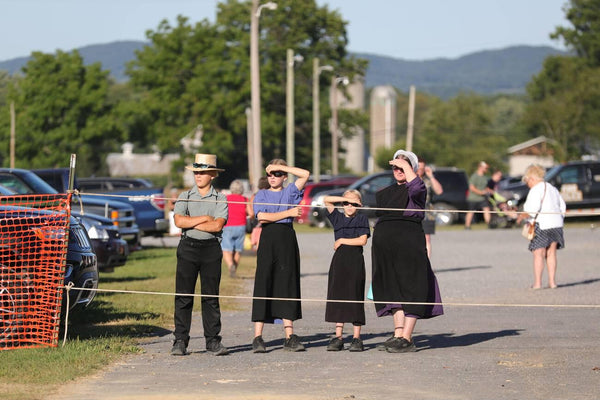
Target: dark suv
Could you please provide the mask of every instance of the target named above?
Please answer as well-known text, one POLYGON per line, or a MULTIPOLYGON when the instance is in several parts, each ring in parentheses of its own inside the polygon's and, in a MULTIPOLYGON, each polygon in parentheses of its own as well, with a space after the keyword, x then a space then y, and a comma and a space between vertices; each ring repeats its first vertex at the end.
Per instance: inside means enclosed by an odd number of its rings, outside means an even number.
MULTIPOLYGON (((452 167, 439 167, 434 170, 435 177, 441 184, 444 190, 441 195, 433 195, 432 200, 433 206, 436 210, 436 225, 448 225, 459 221, 460 214, 449 211, 455 209, 465 209, 468 189, 468 179, 464 170, 452 167)), ((386 171, 366 176, 343 189, 323 192, 313 199, 311 211, 311 225, 315 225, 320 227, 329 226, 329 222, 326 216, 326 209, 322 198, 329 195, 340 196, 346 190, 355 189, 361 193, 364 207, 362 211, 369 219, 375 219, 375 211, 368 208, 376 207, 376 200, 375 196, 378 191, 392 184, 394 180, 392 171, 386 171)))
MULTIPOLYGON (((545 176, 545 180, 550 183, 558 189, 566 204, 567 211, 567 215, 577 216, 578 214, 587 213, 600 208, 600 161, 574 161, 559 165, 548 170, 545 176)), ((518 183, 505 186, 504 190, 509 193, 518 200, 519 206, 525 202, 529 189, 525 183, 518 183)))
MULTIPOLYGON (((49 242, 63 238, 66 232, 53 228, 56 224, 56 218, 63 217, 47 210, 27 207, 3 205, 0 208, 0 267, 4 270, 1 275, 3 291, 7 290, 6 272, 11 269, 17 269, 23 274, 30 274, 29 278, 35 286, 35 275, 38 267, 42 267, 40 271, 47 271, 40 263, 38 257, 45 251, 44 244, 40 237, 49 242)), ((97 260, 85 228, 80 224, 77 218, 70 216, 64 281, 65 285, 71 282, 77 287, 82 288, 96 289, 98 284, 98 273, 97 260)), ((95 290, 90 291, 72 290, 70 294, 70 307, 84 306, 89 304, 95 296, 95 290)), ((4 291, 1 297, 3 302, 7 300, 4 291)))

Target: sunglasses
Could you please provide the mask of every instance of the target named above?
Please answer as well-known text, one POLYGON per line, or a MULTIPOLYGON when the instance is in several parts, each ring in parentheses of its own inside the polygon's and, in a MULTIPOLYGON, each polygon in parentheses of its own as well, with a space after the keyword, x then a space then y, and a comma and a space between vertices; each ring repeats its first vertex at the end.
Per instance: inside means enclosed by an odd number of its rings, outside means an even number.
POLYGON ((399 171, 404 172, 404 170, 402 168, 395 166, 394 165, 392 169, 395 171, 399 171))
POLYGON ((347 201, 343 201, 343 206, 348 206, 350 205, 354 207, 361 207, 361 204, 357 203, 349 202, 347 201))
POLYGON ((269 174, 268 172, 266 175, 268 177, 275 177, 279 178, 280 177, 288 175, 284 172, 280 171, 273 171, 273 172, 269 174))

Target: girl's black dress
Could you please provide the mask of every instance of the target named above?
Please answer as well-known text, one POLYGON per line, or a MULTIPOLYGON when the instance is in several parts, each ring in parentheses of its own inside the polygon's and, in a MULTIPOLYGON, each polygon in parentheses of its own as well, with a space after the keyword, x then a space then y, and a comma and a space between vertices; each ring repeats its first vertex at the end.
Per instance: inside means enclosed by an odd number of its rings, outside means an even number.
MULTIPOLYGON (((361 303, 349 303, 327 302, 326 306, 325 321, 330 322, 348 322, 354 325, 365 325, 364 297, 366 273, 362 246, 341 245, 335 252, 330 265, 328 283, 327 300, 357 300, 361 303)), ((364 235, 370 236, 370 230, 368 220, 364 215, 357 214, 353 217, 348 217, 335 210, 327 216, 332 223, 336 240, 340 238, 355 238, 364 235)))

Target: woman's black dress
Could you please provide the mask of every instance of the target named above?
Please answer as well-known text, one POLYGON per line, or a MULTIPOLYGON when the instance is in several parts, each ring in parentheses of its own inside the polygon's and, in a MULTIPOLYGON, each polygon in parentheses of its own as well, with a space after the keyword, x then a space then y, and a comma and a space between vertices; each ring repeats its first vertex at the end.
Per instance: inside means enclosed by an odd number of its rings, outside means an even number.
MULTIPOLYGON (((406 315, 421 318, 430 318, 444 313, 441 305, 406 304, 406 302, 440 302, 439 289, 428 259, 424 234, 421 223, 423 212, 390 210, 378 212, 379 219, 374 229, 372 249, 372 279, 374 302, 382 301, 388 304, 375 303, 378 316, 390 315, 395 308, 402 308, 406 315)), ((378 192, 376 196, 378 208, 422 209, 425 199, 423 182, 413 182, 409 184, 393 185, 378 192)))

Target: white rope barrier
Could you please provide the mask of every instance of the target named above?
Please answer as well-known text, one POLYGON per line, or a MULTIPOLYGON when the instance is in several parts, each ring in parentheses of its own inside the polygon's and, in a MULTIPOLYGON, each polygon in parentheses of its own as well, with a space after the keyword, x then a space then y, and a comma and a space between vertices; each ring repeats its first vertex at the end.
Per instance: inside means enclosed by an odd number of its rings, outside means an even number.
MULTIPOLYGON (((74 288, 74 284, 73 282, 69 282, 68 284, 64 286, 66 293, 65 292, 66 300, 66 306, 64 326, 64 334, 62 347, 64 347, 66 343, 67 338, 68 324, 69 314, 70 304, 70 300, 69 293, 72 288, 74 288)), ((75 288, 75 290, 80 290, 83 288, 75 288)))
MULTIPOLYGON (((360 301, 354 300, 337 300, 306 298, 288 298, 229 295, 183 294, 168 292, 155 292, 131 290, 80 288, 75 286, 71 283, 65 287, 67 298, 67 308, 65 320, 65 327, 63 347, 66 341, 67 333, 69 298, 69 290, 92 291, 99 293, 113 293, 172 296, 198 297, 243 300, 297 301, 304 302, 336 303, 389 304, 424 305, 433 306, 438 305, 456 307, 498 307, 521 308, 557 308, 580 309, 600 309, 600 304, 543 304, 521 303, 479 303, 443 302, 439 303, 425 302, 383 301, 364 300, 360 301)), ((111 194, 102 194, 102 196, 118 198, 155 199, 173 202, 180 201, 201 202, 209 200, 179 199, 170 197, 134 196, 111 194)), ((389 208, 365 207, 356 207, 357 210, 367 209, 373 211, 402 211, 437 212, 440 210, 429 209, 389 208)), ((253 202, 251 204, 295 207, 326 208, 326 205, 307 205, 253 202)), ((522 211, 489 210, 490 214, 530 214, 522 211)), ((474 210, 446 209, 443 212, 458 213, 484 213, 484 211, 474 210)), ((588 212, 576 212, 577 216, 600 216, 600 211, 592 210, 588 212)), ((74 194, 100 196, 96 193, 80 192, 76 190, 74 194)), ((225 201, 231 204, 249 204, 252 202, 225 201)), ((563 214, 559 212, 539 212, 539 214, 563 214)), ((569 209, 565 214, 569 217, 569 209)), ((342 207, 335 207, 342 210, 342 207)), ((216 200, 210 200, 211 203, 216 200)))
MULTIPOLYGON (((253 204, 262 205, 285 206, 292 208, 296 207, 309 208, 326 208, 326 205, 316 205, 308 204, 304 205, 298 204, 272 203, 241 201, 220 201, 201 199, 197 200, 193 199, 181 199, 166 197, 153 197, 149 195, 139 196, 134 196, 111 194, 101 194, 75 191, 76 194, 84 195, 105 196, 107 197, 144 199, 146 200, 155 199, 173 202, 179 201, 190 202, 202 202, 238 204, 253 204)), ((497 214, 529 214, 529 212, 512 210, 492 210, 486 211, 478 210, 444 209, 443 212, 454 213, 468 213, 470 212, 480 214, 484 213, 497 214)), ((435 213, 441 211, 434 209, 389 208, 368 207, 356 207, 357 210, 367 209, 373 211, 410 211, 430 213, 435 213)), ((575 214, 578 216, 600 216, 600 210, 596 211, 593 207, 590 211, 576 211, 568 210, 563 214, 570 216, 569 214, 575 214)), ((551 215, 564 213, 558 212, 546 212, 542 211, 537 214, 546 214, 551 215)), ((341 205, 334 208, 343 209, 341 205)))
POLYGON ((129 290, 90 288, 85 288, 71 287, 70 290, 94 291, 98 292, 132 294, 157 295, 195 297, 217 298, 230 299, 253 300, 287 301, 314 302, 319 302, 323 303, 328 302, 338 303, 389 304, 424 305, 435 305, 463 307, 517 307, 522 308, 526 307, 541 308, 600 308, 600 304, 531 304, 509 303, 469 303, 447 302, 436 303, 434 302, 412 302, 400 301, 344 300, 314 299, 316 298, 290 298, 268 297, 230 295, 185 294, 170 292, 158 292, 129 290))

